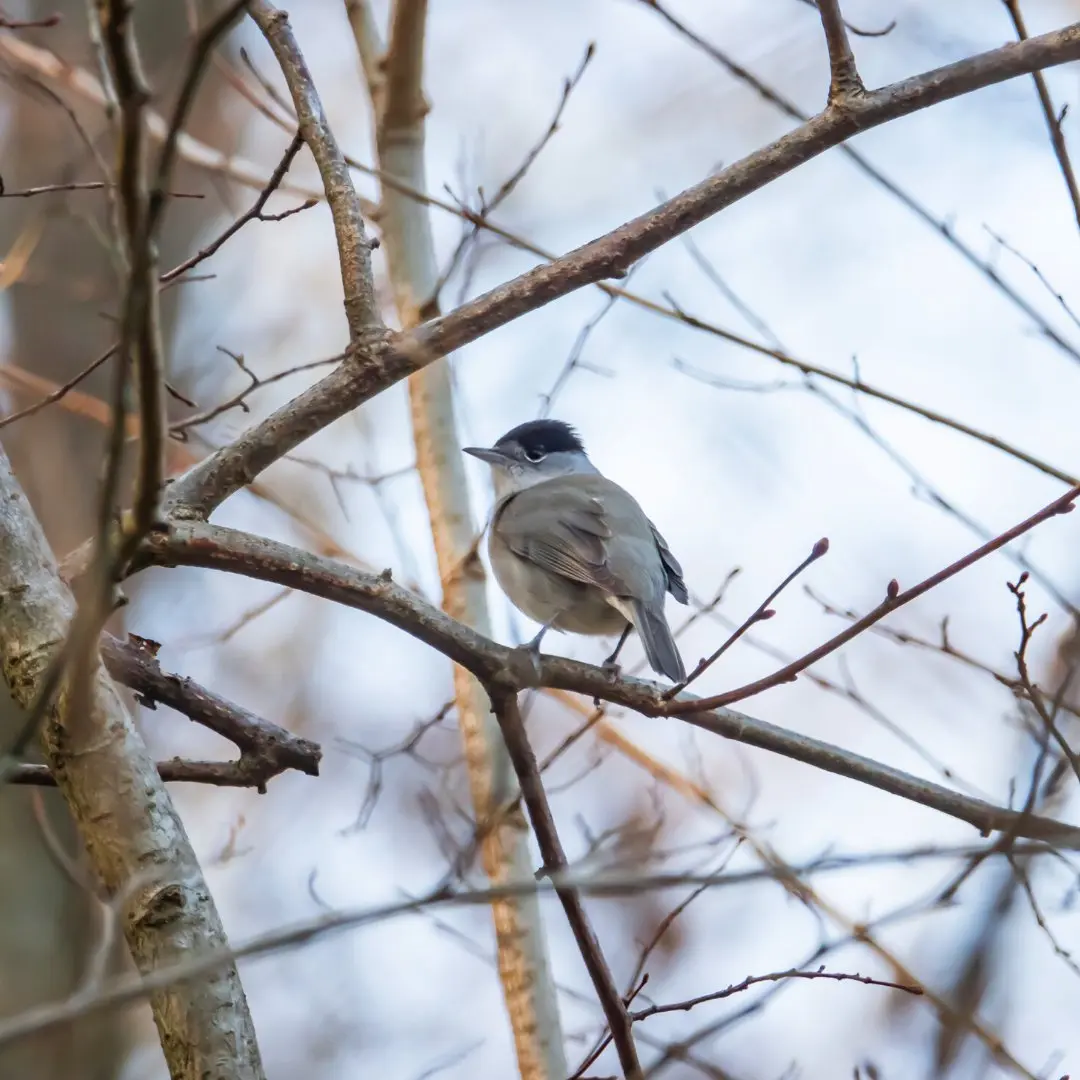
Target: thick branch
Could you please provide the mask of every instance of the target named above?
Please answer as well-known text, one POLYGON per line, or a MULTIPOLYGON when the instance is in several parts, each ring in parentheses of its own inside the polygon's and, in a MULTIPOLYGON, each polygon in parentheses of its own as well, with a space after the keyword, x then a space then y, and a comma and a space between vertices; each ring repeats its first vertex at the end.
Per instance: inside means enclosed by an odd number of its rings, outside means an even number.
POLYGON ((252 0, 249 7, 252 17, 266 37, 282 69, 296 112, 301 133, 316 161, 333 218, 337 240, 346 312, 351 340, 356 342, 369 330, 381 327, 370 259, 371 242, 367 237, 360 205, 348 167, 328 123, 310 72, 289 25, 287 13, 277 9, 265 0, 252 0))
MULTIPOLYGON (((538 679, 528 659, 459 623, 393 582, 388 572, 375 576, 278 542, 200 522, 180 522, 172 527, 168 536, 153 536, 148 543, 147 558, 160 565, 194 565, 240 574, 292 587, 372 614, 416 637, 474 673, 481 681, 506 680, 514 673, 520 686, 536 685, 572 691, 621 705, 648 716, 663 716, 678 708, 692 708, 696 699, 686 694, 669 703, 659 685, 627 677, 614 679, 606 669, 546 655, 541 657, 538 679)), ((967 822, 983 833, 1011 830, 1019 837, 1051 841, 1065 847, 1080 849, 1080 828, 1032 815, 1025 815, 962 794, 820 740, 804 736, 727 708, 679 714, 679 719, 729 739, 755 746, 863 783, 967 822)))
POLYGON ((392 342, 391 346, 358 364, 346 364, 193 469, 173 485, 173 504, 204 516, 275 461, 323 427, 401 379, 496 328, 573 291, 623 271, 646 254, 854 134, 964 94, 1043 68, 1080 59, 1080 23, 1061 30, 997 49, 851 99, 843 110, 826 111, 765 147, 616 230, 546 265, 535 269, 392 342))
MULTIPOLYGON (((228 947, 223 927, 182 824, 115 687, 99 663, 93 664, 91 706, 77 724, 65 724, 65 701, 55 704, 45 715, 44 744, 48 765, 69 807, 98 879, 110 896, 129 895, 122 914, 123 930, 137 967, 146 974, 195 954, 220 952, 228 947)), ((0 453, 0 642, 3 658, 3 677, 16 701, 25 708, 35 697, 51 658, 66 636, 75 604, 60 580, 51 551, 4 455, 0 453)), ((169 986, 153 995, 152 1006, 173 1079, 194 1080, 221 1076, 220 1063, 228 1062, 230 1080, 263 1080, 263 1071, 245 996, 234 965, 227 963, 205 980, 169 986)))

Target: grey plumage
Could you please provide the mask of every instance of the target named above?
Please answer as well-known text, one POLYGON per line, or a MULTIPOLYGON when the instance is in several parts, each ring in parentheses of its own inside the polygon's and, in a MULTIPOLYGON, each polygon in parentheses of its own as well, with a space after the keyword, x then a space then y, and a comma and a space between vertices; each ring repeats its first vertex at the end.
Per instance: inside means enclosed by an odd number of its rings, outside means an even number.
POLYGON ((680 565, 657 530, 628 491, 604 477, 591 464, 575 432, 556 421, 538 421, 513 429, 490 449, 467 449, 493 466, 497 499, 488 542, 491 564, 499 584, 515 606, 543 626, 576 633, 611 636, 626 631, 628 623, 638 630, 651 668, 677 683, 685 679, 684 667, 664 615, 664 598, 668 591, 683 605, 689 600, 680 565))

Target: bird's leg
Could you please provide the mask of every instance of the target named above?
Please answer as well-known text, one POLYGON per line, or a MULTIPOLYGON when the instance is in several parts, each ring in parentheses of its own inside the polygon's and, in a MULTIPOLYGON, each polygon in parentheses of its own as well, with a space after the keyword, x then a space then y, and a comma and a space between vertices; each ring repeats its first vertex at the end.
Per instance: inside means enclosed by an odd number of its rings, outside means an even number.
POLYGON ((554 618, 543 625, 533 639, 524 646, 529 652, 537 656, 539 655, 541 642, 544 636, 554 623, 554 618))
POLYGON ((617 675, 620 669, 616 661, 630 633, 633 628, 632 624, 628 622, 624 629, 612 654, 603 661, 602 667, 613 675, 617 675))
POLYGON ((518 647, 516 651, 523 655, 527 660, 530 671, 526 677, 532 680, 531 684, 535 685, 540 680, 541 670, 540 645, 544 636, 552 627, 558 616, 556 616, 542 625, 538 633, 528 642, 518 647))

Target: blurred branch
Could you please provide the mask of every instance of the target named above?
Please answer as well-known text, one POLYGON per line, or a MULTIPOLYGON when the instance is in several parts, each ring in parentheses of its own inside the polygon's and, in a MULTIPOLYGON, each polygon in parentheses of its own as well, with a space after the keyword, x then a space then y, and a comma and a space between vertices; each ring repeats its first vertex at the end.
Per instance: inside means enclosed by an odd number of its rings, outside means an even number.
MULTIPOLYGON (((810 865, 797 867, 784 860, 772 846, 758 838, 750 828, 726 808, 722 800, 680 772, 654 759, 605 720, 596 725, 596 735, 693 805, 704 808, 720 817, 755 854, 765 869, 750 873, 773 878, 797 903, 808 904, 823 917, 843 927, 848 937, 843 940, 862 943, 891 967, 897 981, 922 986, 924 1000, 934 1008, 943 1024, 969 1032, 981 1041, 995 1058, 1026 1077, 1033 1077, 1010 1053, 998 1035, 981 1024, 974 1015, 959 1012, 939 993, 923 984, 892 950, 887 947, 863 919, 853 919, 817 891, 803 876, 814 868, 810 865)), ((663 1057, 650 1068, 653 1073, 674 1059, 684 1060, 689 1048, 716 1033, 726 1021, 712 1022, 696 1033, 670 1046, 663 1057)), ((558 696, 580 712, 586 711, 582 703, 557 691, 558 696)), ((825 955, 831 947, 823 945, 808 962, 813 962, 825 955)), ((983 848, 978 850, 983 858, 1001 851, 983 848)), ((1040 848, 1043 854, 1057 854, 1052 846, 1040 848)), ((969 852, 957 851, 961 857, 969 852)))
POLYGON ((536 268, 436 319, 396 336, 365 361, 354 357, 305 393, 246 432, 230 446, 215 453, 171 486, 171 504, 188 516, 203 516, 306 438, 401 379, 491 331, 580 288, 626 272, 641 257, 854 134, 973 91, 1044 67, 1080 58, 1080 24, 993 50, 859 96, 842 111, 829 110, 651 211, 547 265, 536 268))
POLYGON ((317 164, 333 219, 339 255, 350 339, 355 344, 371 331, 381 333, 382 329, 372 274, 370 252, 374 244, 367 238, 361 207, 347 166, 325 116, 313 79, 289 25, 287 13, 276 8, 266 0, 250 0, 249 7, 252 17, 266 38, 280 65, 293 101, 301 133, 317 164))
MULTIPOLYGON (((0 429, 5 427, 21 419, 35 414, 47 406, 59 401, 83 380, 89 376, 116 353, 117 345, 112 345, 87 366, 66 382, 48 393, 33 404, 6 416, 0 419, 0 429)), ((5 364, 4 372, 9 370, 5 364)))
MULTIPOLYGON (((104 190, 110 189, 112 185, 104 181, 86 181, 51 184, 13 191, 5 190, 0 183, 0 198, 26 198, 40 195, 60 192, 104 190)), ((205 197, 202 193, 191 193, 175 191, 169 191, 168 195, 173 198, 194 199, 201 199, 205 197)))
MULTIPOLYGON (((1069 154, 1062 127, 1067 105, 1059 111, 1055 109, 1045 77, 1037 70, 1032 76, 1047 125, 1053 151, 1058 162, 1069 196, 1078 225, 1080 225, 1080 192, 1069 154)), ((1027 40, 1029 36, 1021 10, 1019 0, 1003 0, 1020 41, 1027 40)))
MULTIPOLYGON (((48 765, 73 815, 97 877, 110 895, 121 893, 137 875, 147 875, 132 892, 123 919, 124 933, 136 964, 144 973, 166 968, 193 954, 219 952, 227 948, 225 933, 190 843, 145 747, 107 674, 94 662, 88 711, 73 724, 61 704, 46 710, 43 741, 48 765)), ((3 676, 15 700, 26 709, 37 696, 50 659, 67 634, 74 603, 60 580, 52 553, 5 457, 0 452, 0 635, 3 639, 3 676)), ((200 1071, 199 1061, 229 1061, 236 1078, 262 1080, 263 1074, 246 1000, 234 965, 228 960, 203 981, 174 984, 166 979, 150 998, 172 1075, 187 1080, 200 1071)))
POLYGON ((371 575, 271 540, 196 521, 174 523, 167 536, 153 536, 147 541, 146 560, 159 565, 192 565, 232 572, 296 588, 341 604, 369 612, 412 635, 474 673, 481 680, 509 680, 520 688, 536 685, 566 690, 623 705, 647 716, 678 715, 681 720, 723 737, 764 749, 883 790, 972 824, 983 833, 1014 828, 1019 836, 1080 848, 1080 828, 1002 808, 917 778, 879 762, 725 708, 709 711, 689 694, 669 703, 658 685, 629 678, 614 678, 605 669, 547 655, 541 655, 538 674, 522 652, 496 643, 446 616, 391 580, 389 572, 371 575))
POLYGON ((0 1019, 0 1047, 34 1034, 61 1028, 79 1017, 93 1015, 148 998, 169 987, 193 981, 232 965, 236 960, 264 956, 302 946, 343 930, 362 928, 408 914, 440 907, 491 905, 493 899, 531 894, 547 894, 559 890, 577 890, 584 894, 606 897, 632 896, 646 890, 707 883, 709 875, 687 874, 652 875, 636 873, 613 875, 577 874, 570 871, 551 875, 550 880, 530 880, 483 888, 454 891, 442 886, 420 896, 357 910, 331 911, 316 918, 260 935, 235 948, 223 948, 187 955, 158 970, 146 974, 118 977, 88 997, 73 997, 58 1003, 47 1003, 20 1014, 0 1019))
MULTIPOLYGON (((976 536, 984 540, 992 539, 996 533, 976 520, 945 495, 901 453, 872 427, 858 401, 848 405, 817 384, 811 374, 804 371, 802 380, 759 384, 735 382, 699 369, 676 358, 675 365, 677 370, 703 383, 725 390, 762 393, 795 390, 809 393, 853 425, 887 456, 912 482, 913 493, 952 517, 976 536)), ((1053 597, 1061 607, 1076 618, 1080 613, 1065 591, 1019 549, 1006 549, 1005 555, 1022 570, 1028 571, 1053 597)), ((1057 478, 1072 484, 1077 482, 1063 474, 1057 478)), ((853 382, 859 382, 857 366, 853 382)), ((946 421, 946 426, 953 426, 952 421, 946 421)))
MULTIPOLYGON (((491 636, 484 571, 474 545, 474 527, 464 462, 456 427, 452 373, 448 357, 413 373, 408 382, 413 441, 439 569, 443 611, 487 637, 491 636)), ((399 178, 418 190, 426 189, 423 72, 427 0, 396 0, 390 7, 388 46, 385 51, 366 1, 360 0, 350 7, 350 19, 371 99, 377 157, 381 176, 399 178)), ((493 911, 501 983, 514 1038, 519 1071, 524 1080, 563 1080, 569 1071, 539 904, 534 896, 497 899, 493 911)), ((529 877, 532 868, 528 837, 518 813, 499 814, 501 805, 518 802, 514 766, 483 686, 466 667, 453 667, 454 691, 475 818, 481 825, 480 852, 485 873, 494 885, 529 877)), ((428 209, 385 182, 380 187, 379 219, 388 272, 400 326, 408 332, 438 313, 438 271, 428 209)))
POLYGON ((0 29, 16 31, 30 29, 45 29, 52 28, 60 24, 61 16, 57 13, 41 18, 28 20, 22 19, 13 19, 0 10, 0 29))
MULTIPOLYGON (((1011 286, 1000 277, 992 265, 964 243, 953 231, 948 222, 939 218, 853 147, 845 145, 840 147, 840 152, 866 175, 913 213, 937 235, 942 238, 1020 311, 1034 323, 1042 334, 1075 361, 1080 362, 1080 352, 1055 330, 1046 319, 1011 286)), ((792 119, 804 124, 810 121, 811 116, 710 42, 701 37, 655 0, 638 0, 658 14, 678 33, 708 55, 737 79, 749 86, 764 99, 792 119)), ((812 0, 808 0, 812 6, 819 6, 812 0)))
POLYGON ((233 27, 248 4, 248 0, 231 0, 209 24, 198 33, 193 44, 184 79, 159 156, 156 178, 148 193, 147 232, 151 236, 158 227, 165 203, 165 196, 177 154, 177 144, 216 46, 233 27))
POLYGON ((1026 698, 1036 712, 1044 726, 1046 734, 1055 740, 1080 782, 1080 758, 1072 749, 1047 707, 1043 694, 1032 680, 1027 660, 1027 651, 1035 631, 1047 620, 1045 612, 1030 623, 1027 612, 1026 593, 1023 588, 1028 575, 1022 574, 1016 583, 1009 583, 1008 587, 1015 600, 1021 631, 1019 646, 1014 654, 1021 687, 1026 698))
MULTIPOLYGON (((108 97, 99 79, 86 69, 72 65, 49 50, 21 40, 12 35, 0 34, 0 53, 16 70, 62 85, 81 98, 102 109, 108 109, 108 97)), ((266 184, 265 170, 254 163, 236 155, 215 149, 181 131, 176 138, 176 155, 195 168, 230 179, 243 186, 260 191, 266 184)), ((144 109, 144 118, 148 137, 162 144, 168 136, 169 124, 160 114, 150 109, 144 109)), ((301 187, 283 185, 282 190, 302 198, 322 197, 321 193, 301 187)))
MULTIPOLYGON (((519 782, 543 861, 543 866, 537 877, 557 875, 567 870, 567 863, 517 703, 517 690, 492 683, 487 690, 519 782)), ((601 1004, 626 1080, 641 1080, 642 1074, 631 1032, 631 1019, 581 902, 580 896, 574 889, 556 886, 556 893, 563 907, 579 950, 601 1004)))

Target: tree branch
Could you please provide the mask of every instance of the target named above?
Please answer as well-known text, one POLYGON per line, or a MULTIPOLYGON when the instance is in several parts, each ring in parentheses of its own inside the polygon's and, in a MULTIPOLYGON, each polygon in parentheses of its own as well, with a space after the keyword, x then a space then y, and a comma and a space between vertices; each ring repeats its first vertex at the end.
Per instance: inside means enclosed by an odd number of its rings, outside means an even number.
MULTIPOLYGON (((487 690, 520 785, 522 794, 544 863, 544 877, 565 872, 568 865, 518 706, 516 690, 492 683, 487 690)), ((626 1080, 641 1080, 642 1074, 631 1032, 631 1019, 583 906, 578 892, 572 888, 556 886, 556 891, 603 1010, 626 1080)))
POLYGON ((246 776, 256 778, 255 786, 261 786, 271 777, 290 768, 312 776, 318 776, 322 752, 318 744, 297 736, 233 703, 189 678, 163 671, 152 649, 138 640, 122 641, 106 633, 102 640, 102 658, 110 674, 119 682, 136 692, 145 706, 155 708, 158 703, 168 706, 233 743, 240 749, 246 776))
POLYGON ((975 56, 853 98, 842 111, 829 110, 642 216, 544 266, 538 267, 393 341, 362 362, 345 364, 245 433, 229 447, 218 451, 173 484, 172 506, 187 516, 206 516, 225 499, 318 430, 424 366, 524 314, 583 287, 622 272, 641 257, 854 134, 970 92, 1043 68, 1080 59, 1080 23, 975 56))
MULTIPOLYGON (((130 893, 123 915, 124 933, 137 967, 145 974, 175 964, 192 955, 228 949, 224 929, 181 822, 113 683, 97 663, 93 665, 91 706, 77 724, 67 723, 63 700, 46 711, 43 739, 47 761, 73 816, 97 876, 110 896, 130 893)), ((0 452, 0 633, 4 679, 17 703, 26 708, 35 697, 51 657, 66 636, 75 604, 60 580, 52 553, 4 455, 0 452)), ((172 1076, 178 1080, 200 1080, 214 1062, 229 1061, 232 1074, 241 1080, 264 1080, 251 1017, 234 964, 226 962, 205 980, 169 985, 152 994, 152 1007, 172 1076)))
POLYGON ((729 705, 744 700, 772 687, 791 681, 813 664, 835 651, 892 612, 923 595, 947 580, 1053 517, 1071 512, 1080 493, 1079 484, 1030 517, 902 593, 895 579, 888 584, 885 598, 879 605, 829 640, 771 675, 744 686, 691 704, 675 705, 671 711, 677 713, 696 708, 710 708, 729 705))
POLYGON ((346 313, 351 341, 358 342, 372 329, 381 330, 382 326, 375 293, 370 254, 373 243, 367 236, 360 205, 348 167, 328 123, 310 72, 289 25, 287 13, 276 8, 266 0, 250 0, 249 11, 266 38, 280 65, 296 110, 301 133, 316 161, 333 218, 338 247, 346 313))
POLYGON ((1021 814, 956 792, 855 753, 726 708, 707 710, 690 694, 668 702, 660 685, 626 677, 614 679, 606 669, 547 655, 541 656, 538 676, 520 651, 502 646, 454 620, 392 581, 389 572, 370 574, 275 541, 201 522, 176 522, 167 535, 151 536, 146 549, 147 561, 160 565, 192 565, 235 573, 292 587, 372 614, 416 637, 474 673, 481 681, 510 681, 520 687, 535 685, 571 691, 627 707, 649 717, 677 714, 680 719, 723 737, 774 752, 901 797, 967 822, 983 833, 1014 828, 1018 837, 1051 841, 1065 847, 1080 849, 1080 828, 1036 816, 1021 814))
POLYGON ((817 0, 818 7, 828 48, 831 75, 828 99, 829 104, 846 106, 849 99, 863 93, 865 89, 858 72, 838 0, 817 0))
MULTIPOLYGON (((270 771, 265 762, 242 756, 238 761, 193 761, 176 758, 158 763, 155 767, 162 782, 187 782, 220 787, 253 787, 265 794, 267 781, 281 772, 280 768, 270 771)), ((58 783, 46 765, 24 764, 16 765, 6 779, 8 783, 24 786, 55 787, 58 783)))
MULTIPOLYGON (((1064 110, 1059 114, 1055 109, 1046 80, 1040 71, 1035 71, 1032 76, 1047 126, 1053 151, 1058 162, 1078 225, 1080 225, 1080 192, 1062 128, 1064 110)), ((1003 0, 1020 41, 1028 40, 1028 33, 1018 0, 1003 0)))

